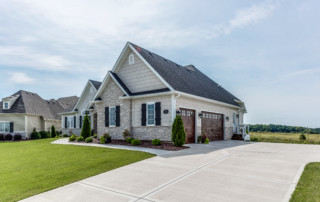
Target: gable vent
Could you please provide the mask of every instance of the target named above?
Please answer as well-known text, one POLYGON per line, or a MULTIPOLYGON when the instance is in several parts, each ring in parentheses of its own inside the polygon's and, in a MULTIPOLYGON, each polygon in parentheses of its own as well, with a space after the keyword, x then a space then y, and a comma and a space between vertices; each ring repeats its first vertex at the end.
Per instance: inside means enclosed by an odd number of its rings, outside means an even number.
POLYGON ((183 67, 185 67, 185 68, 191 71, 195 71, 195 67, 192 65, 188 65, 183 67))

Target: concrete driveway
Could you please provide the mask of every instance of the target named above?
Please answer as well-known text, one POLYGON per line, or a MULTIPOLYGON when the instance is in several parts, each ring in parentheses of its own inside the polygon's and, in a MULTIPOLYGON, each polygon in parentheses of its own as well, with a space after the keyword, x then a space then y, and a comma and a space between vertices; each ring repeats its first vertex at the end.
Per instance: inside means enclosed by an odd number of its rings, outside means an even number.
POLYGON ((283 144, 267 143, 249 143, 237 141, 212 142, 208 145, 191 145, 191 149, 167 154, 149 159, 126 166, 49 191, 24 200, 25 201, 108 201, 112 202, 123 201, 137 201, 141 202, 154 201, 190 201, 194 202, 203 201, 238 201, 260 201, 288 201, 297 183, 306 163, 313 161, 320 161, 320 146, 314 145, 283 144))

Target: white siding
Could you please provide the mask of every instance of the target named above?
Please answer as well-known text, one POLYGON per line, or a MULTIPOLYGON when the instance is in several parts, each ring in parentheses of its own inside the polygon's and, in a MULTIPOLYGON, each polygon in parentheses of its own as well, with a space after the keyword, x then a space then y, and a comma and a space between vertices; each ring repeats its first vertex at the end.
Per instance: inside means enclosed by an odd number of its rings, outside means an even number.
POLYGON ((13 114, 1 114, 0 117, 0 123, 1 121, 8 122, 14 122, 14 131, 20 132, 24 132, 25 130, 25 115, 13 114))

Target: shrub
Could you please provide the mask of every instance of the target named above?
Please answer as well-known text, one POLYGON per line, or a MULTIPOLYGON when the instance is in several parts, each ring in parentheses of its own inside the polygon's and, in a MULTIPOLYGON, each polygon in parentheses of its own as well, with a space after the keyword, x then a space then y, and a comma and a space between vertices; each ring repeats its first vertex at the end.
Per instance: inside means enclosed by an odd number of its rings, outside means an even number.
POLYGON ((197 143, 202 143, 202 136, 198 136, 197 139, 197 143))
POLYGON ((126 140, 127 143, 131 143, 133 139, 134 141, 134 138, 130 137, 128 137, 126 140))
POLYGON ((132 145, 140 145, 141 144, 140 140, 136 139, 133 139, 131 142, 132 145))
POLYGON ((159 139, 156 139, 152 140, 152 145, 161 145, 161 141, 159 139))
POLYGON ((103 136, 101 136, 100 139, 100 143, 102 144, 106 144, 106 138, 103 136))
POLYGON ((40 134, 36 131, 36 128, 34 128, 32 133, 31 134, 31 139, 40 139, 41 138, 40 134))
POLYGON ((80 136, 77 138, 78 143, 79 142, 84 141, 84 137, 80 136))
POLYGON ((131 137, 131 135, 129 131, 130 130, 125 129, 123 133, 123 136, 126 141, 127 139, 127 138, 131 137))
POLYGON ((209 138, 206 138, 204 142, 204 144, 209 144, 209 138))
POLYGON ((86 143, 89 143, 93 141, 94 140, 90 137, 87 137, 85 140, 86 143))
POLYGON ((299 140, 304 141, 306 140, 306 138, 305 134, 300 134, 299 139, 299 140))
POLYGON ((63 134, 63 137, 68 137, 68 134, 63 134))
POLYGON ((18 140, 22 140, 22 135, 20 134, 15 134, 13 137, 13 139, 17 141, 18 140))
POLYGON ((69 137, 73 137, 76 138, 78 137, 74 134, 73 134, 69 137))
POLYGON ((48 138, 49 136, 49 134, 45 131, 41 131, 39 132, 41 139, 48 138))
POLYGON ((4 134, 0 134, 0 141, 3 141, 4 139, 4 134))
POLYGON ((13 136, 10 134, 6 134, 5 136, 5 140, 12 140, 13 136))
POLYGON ((53 138, 57 136, 56 129, 55 131, 55 127, 53 124, 51 127, 51 135, 50 133, 51 138, 53 138))
POLYGON ((70 141, 75 141, 77 139, 74 137, 69 137, 69 141, 72 142, 70 141))
POLYGON ((96 134, 94 134, 93 137, 96 138, 99 136, 96 134))
POLYGON ((250 138, 250 141, 258 141, 258 138, 254 137, 250 138))
POLYGON ((111 136, 107 133, 106 133, 103 135, 106 141, 106 143, 111 143, 111 136))
POLYGON ((83 123, 81 134, 81 137, 82 135, 84 139, 85 139, 90 136, 91 136, 91 132, 90 121, 88 115, 86 114, 84 118, 83 123))
POLYGON ((177 115, 174 121, 172 128, 172 141, 175 147, 176 146, 181 146, 185 143, 186 139, 186 136, 182 119, 180 115, 177 115))
POLYGON ((206 139, 208 138, 205 131, 202 131, 201 138, 202 143, 205 143, 206 139))

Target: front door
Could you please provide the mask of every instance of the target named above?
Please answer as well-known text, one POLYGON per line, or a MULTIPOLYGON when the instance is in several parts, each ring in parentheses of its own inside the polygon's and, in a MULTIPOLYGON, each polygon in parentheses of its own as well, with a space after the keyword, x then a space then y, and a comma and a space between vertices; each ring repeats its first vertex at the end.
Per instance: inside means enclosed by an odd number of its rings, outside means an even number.
POLYGON ((195 111, 193 110, 182 108, 180 108, 181 113, 181 117, 184 124, 184 128, 186 133, 186 143, 195 143, 195 111))

